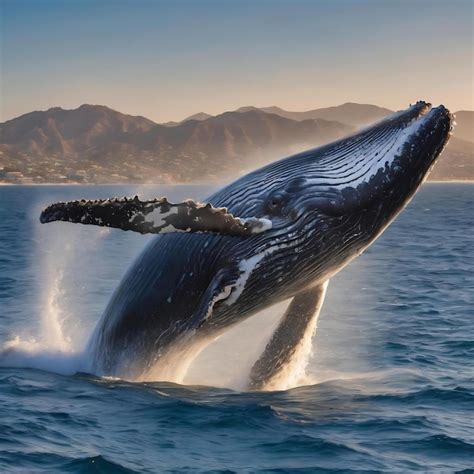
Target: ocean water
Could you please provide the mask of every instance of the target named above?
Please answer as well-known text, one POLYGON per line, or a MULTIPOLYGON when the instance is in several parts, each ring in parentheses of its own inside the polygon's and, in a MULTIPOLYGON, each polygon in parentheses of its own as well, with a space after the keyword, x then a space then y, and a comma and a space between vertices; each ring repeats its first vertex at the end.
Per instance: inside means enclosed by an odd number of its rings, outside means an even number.
POLYGON ((474 186, 469 184, 427 184, 385 234, 363 255, 331 281, 313 342, 313 352, 305 374, 287 390, 248 393, 242 389, 248 370, 269 337, 281 313, 281 304, 243 324, 199 355, 191 367, 183 385, 164 382, 137 383, 85 374, 83 347, 119 279, 149 238, 125 232, 63 223, 39 225, 38 218, 41 207, 56 200, 130 195, 204 198, 211 191, 205 187, 56 186, 0 187, 0 347, 4 348, 0 360, 0 472, 94 473, 171 472, 474 472, 474 280, 473 276, 474 186))

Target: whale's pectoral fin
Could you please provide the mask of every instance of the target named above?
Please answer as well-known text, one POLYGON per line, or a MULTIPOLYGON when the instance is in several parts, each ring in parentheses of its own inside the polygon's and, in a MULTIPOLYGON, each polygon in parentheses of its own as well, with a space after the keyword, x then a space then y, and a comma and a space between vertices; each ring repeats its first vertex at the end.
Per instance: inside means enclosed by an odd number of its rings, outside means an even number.
POLYGON ((128 199, 87 200, 64 202, 60 202, 49 206, 41 213, 40 220, 43 223, 62 221, 117 228, 124 230, 130 230, 144 234, 151 233, 155 234, 174 232, 209 232, 230 235, 247 235, 264 231, 271 228, 271 222, 267 219, 250 218, 246 219, 235 217, 224 208, 217 208, 208 203, 204 204, 189 200, 175 204, 171 203, 165 198, 143 201, 136 197, 128 199))
POLYGON ((326 282, 296 295, 291 302, 274 334, 268 343, 264 351, 251 369, 248 386, 253 390, 257 390, 274 387, 279 378, 288 373, 304 362, 311 350, 311 340, 315 330, 317 321, 324 300, 327 284, 326 282))

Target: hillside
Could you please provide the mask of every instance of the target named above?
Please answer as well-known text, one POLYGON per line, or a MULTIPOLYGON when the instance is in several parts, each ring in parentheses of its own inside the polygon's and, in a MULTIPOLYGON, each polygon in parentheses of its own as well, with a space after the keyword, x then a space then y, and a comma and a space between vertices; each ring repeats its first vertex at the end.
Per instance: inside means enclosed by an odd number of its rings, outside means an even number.
POLYGON ((92 106, 86 105, 74 110, 52 109, 45 112, 34 112, 1 124, 0 161, 1 177, 4 181, 19 182, 133 182, 182 181, 218 179, 251 169, 254 165, 297 151, 333 140, 351 132, 352 128, 343 124, 321 120, 293 121, 257 110, 246 113, 229 112, 204 120, 188 120, 172 127, 156 124, 144 118, 124 115, 102 106, 92 106))
POLYGON ((209 114, 204 112, 200 112, 189 116, 182 121, 183 122, 191 120, 195 120, 202 121, 212 117, 213 116, 209 114))
POLYGON ((73 153, 84 153, 92 148, 119 141, 127 134, 146 131, 155 126, 154 122, 143 117, 126 115, 104 106, 86 104, 74 110, 65 110, 61 108, 53 108, 43 112, 32 112, 0 124, 0 144, 2 151, 9 150, 33 155, 56 154, 67 155, 73 153))
MULTIPOLYGON (((266 107, 244 106, 237 109, 236 112, 245 113, 251 111, 261 111, 266 113, 273 114, 292 120, 298 121, 319 119, 331 121, 335 121, 349 125, 353 127, 361 127, 375 122, 394 112, 388 109, 368 104, 346 103, 341 105, 333 107, 315 109, 307 111, 290 111, 274 106, 266 107)), ((202 113, 198 113, 184 120, 194 119, 203 120, 200 117, 210 118, 209 114, 202 113)))
MULTIPOLYGON (((302 112, 288 112, 276 107, 263 108, 245 107, 215 116, 202 113, 196 114, 178 123, 158 124, 143 117, 126 115, 103 106, 85 105, 73 110, 54 108, 41 112, 32 112, 0 124, 0 181, 18 183, 69 182, 97 183, 218 181, 239 175, 267 162, 332 141, 352 132, 359 126, 378 119, 390 111, 378 107, 359 104, 345 104, 341 106, 302 112), (283 117, 287 114, 298 119, 283 117)), ((456 119, 458 123, 453 138, 432 173, 429 179, 474 179, 473 161, 474 145, 470 129, 473 112, 459 112, 456 119)))
POLYGON ((295 120, 320 119, 338 121, 356 127, 361 127, 376 122, 394 111, 373 105, 352 103, 346 103, 341 105, 333 107, 315 109, 303 112, 290 112, 275 106, 260 108, 265 112, 277 114, 283 117, 295 120))
POLYGON ((167 122, 160 124, 168 127, 172 127, 183 123, 187 121, 194 120, 202 121, 212 117, 213 116, 204 112, 200 112, 187 117, 180 122, 172 121, 167 122))
POLYGON ((459 111, 455 113, 455 119, 456 123, 455 132, 457 138, 468 141, 474 142, 474 111, 459 111))
POLYGON ((474 180, 474 143, 456 138, 456 134, 450 140, 445 150, 433 169, 429 176, 429 180, 474 180))

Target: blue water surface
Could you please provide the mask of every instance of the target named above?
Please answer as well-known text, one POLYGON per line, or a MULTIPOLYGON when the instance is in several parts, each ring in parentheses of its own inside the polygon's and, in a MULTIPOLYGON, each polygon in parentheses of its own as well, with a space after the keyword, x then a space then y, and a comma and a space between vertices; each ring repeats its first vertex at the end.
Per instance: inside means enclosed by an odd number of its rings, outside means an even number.
MULTIPOLYGON (((50 351, 61 341, 67 349, 83 347, 119 279, 149 237, 126 232, 61 223, 41 226, 37 219, 42 206, 58 200, 132 194, 138 189, 130 186, 0 186, 0 344, 25 348, 25 358, 0 357, 0 472, 96 473, 168 472, 185 473, 208 472, 474 472, 474 315, 473 286, 474 185, 468 184, 428 184, 383 236, 363 255, 332 280, 313 342, 314 352, 307 370, 309 385, 278 392, 244 392, 229 388, 152 382, 137 383, 101 378, 75 371, 75 362, 50 351)), ((172 199, 187 197, 203 198, 211 189, 189 186, 146 186, 137 190, 144 197, 167 195, 172 199)), ((213 372, 231 377, 249 350, 246 338, 217 360, 213 372)))

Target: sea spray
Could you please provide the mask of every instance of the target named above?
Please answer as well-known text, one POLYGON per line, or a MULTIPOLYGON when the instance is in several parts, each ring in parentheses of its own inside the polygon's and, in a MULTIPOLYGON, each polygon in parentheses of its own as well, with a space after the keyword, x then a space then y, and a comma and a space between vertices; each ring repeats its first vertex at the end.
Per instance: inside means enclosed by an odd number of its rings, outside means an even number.
POLYGON ((35 240, 39 257, 31 262, 37 288, 37 302, 31 306, 38 307, 39 319, 37 328, 26 327, 20 334, 16 334, 0 348, 0 366, 35 368, 68 375, 87 370, 89 366, 88 355, 84 350, 84 343, 79 326, 82 320, 70 300, 70 296, 73 292, 74 281, 68 282, 67 278, 78 274, 81 266, 81 258, 78 252, 97 245, 98 241, 107 236, 108 230, 94 233, 86 240, 81 238, 81 231, 73 228, 61 227, 61 232, 57 232, 57 228, 45 228, 35 221, 35 240))
POLYGON ((63 326, 65 317, 61 305, 61 301, 64 296, 64 291, 62 287, 63 279, 63 270, 58 268, 54 275, 52 275, 48 285, 49 290, 45 292, 45 300, 41 312, 41 333, 40 340, 44 342, 49 347, 63 351, 69 351, 71 347, 71 338, 65 335, 63 326))

